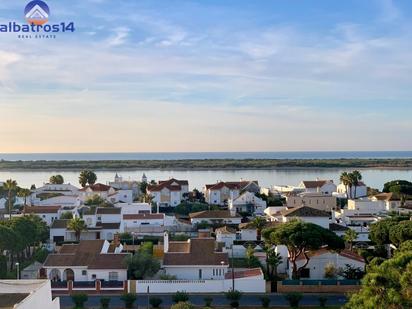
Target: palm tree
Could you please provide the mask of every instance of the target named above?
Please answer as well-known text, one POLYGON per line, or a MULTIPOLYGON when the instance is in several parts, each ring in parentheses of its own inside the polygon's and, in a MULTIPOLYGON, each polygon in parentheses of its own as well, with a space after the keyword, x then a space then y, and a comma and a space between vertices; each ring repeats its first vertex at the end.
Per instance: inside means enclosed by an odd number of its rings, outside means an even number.
POLYGON ((346 194, 347 198, 350 198, 348 194, 349 190, 349 186, 351 181, 350 176, 347 172, 342 172, 340 176, 340 182, 345 186, 346 190, 346 194))
POLYGON ((78 241, 80 240, 81 232, 86 229, 86 226, 84 220, 83 220, 79 217, 74 217, 76 218, 72 218, 68 223, 67 228, 74 231, 75 233, 76 240, 78 241))
POLYGON ((278 279, 278 273, 277 269, 279 265, 283 263, 282 258, 282 257, 275 249, 270 243, 265 243, 263 247, 264 250, 266 254, 266 274, 267 278, 271 283, 271 289, 272 291, 276 291, 277 285, 276 286, 276 282, 278 279))
POLYGON ((23 189, 20 189, 17 193, 18 196, 24 198, 24 207, 28 206, 27 205, 27 196, 28 198, 31 194, 31 193, 30 189, 25 188, 21 188, 23 189))
POLYGON ((3 185, 4 191, 5 189, 8 193, 7 195, 8 205, 9 217, 11 220, 11 214, 13 206, 13 195, 17 189, 18 186, 16 181, 11 179, 8 179, 3 185))
POLYGON ((261 240, 261 233, 262 229, 266 226, 267 222, 265 218, 264 217, 260 217, 258 216, 252 221, 252 225, 256 228, 257 232, 257 240, 261 240))
POLYGON ((362 175, 361 174, 358 170, 354 170, 351 174, 352 184, 355 188, 354 193, 354 197, 356 200, 356 189, 359 184, 359 183, 362 179, 362 175))
POLYGON ((344 235, 343 237, 346 243, 349 244, 350 251, 354 250, 353 249, 353 242, 357 239, 358 235, 358 234, 355 230, 351 229, 347 229, 349 230, 346 230, 344 235))

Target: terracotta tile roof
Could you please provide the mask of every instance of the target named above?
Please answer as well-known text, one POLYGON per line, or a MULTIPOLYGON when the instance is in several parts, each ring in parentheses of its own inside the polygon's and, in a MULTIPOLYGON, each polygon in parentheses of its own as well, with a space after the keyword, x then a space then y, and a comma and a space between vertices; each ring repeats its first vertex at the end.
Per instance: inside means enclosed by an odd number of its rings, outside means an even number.
POLYGON ((319 188, 321 187, 329 181, 327 180, 319 180, 315 181, 302 181, 303 184, 305 188, 319 188))
POLYGON ((52 222, 51 229, 64 229, 66 228, 68 223, 71 220, 63 219, 57 219, 59 220, 55 220, 52 222))
POLYGON ((120 224, 120 222, 116 223, 105 223, 97 222, 96 225, 96 227, 98 227, 102 229, 112 230, 116 230, 120 229, 121 222, 120 224))
POLYGON ((380 201, 388 201, 392 200, 393 193, 391 192, 389 193, 380 193, 373 196, 375 198, 380 201))
POLYGON ((30 206, 32 207, 26 206, 23 211, 24 213, 31 214, 43 214, 50 213, 48 214, 54 213, 58 213, 58 212, 61 208, 61 206, 30 206))
POLYGON ((92 191, 97 192, 103 192, 110 191, 108 190, 112 187, 110 186, 99 183, 91 185, 87 186, 86 186, 78 191, 86 191, 89 187, 92 191))
POLYGON ((220 232, 218 233, 225 234, 236 234, 236 230, 227 226, 223 226, 223 227, 218 228, 214 231, 217 233, 220 232))
POLYGON ((98 207, 96 210, 96 214, 121 214, 121 208, 115 207, 98 207))
MULTIPOLYGON (((188 241, 189 247, 189 251, 181 252, 171 252, 172 249, 169 243, 169 251, 164 254, 164 258, 163 265, 167 266, 180 265, 178 266, 191 265, 193 266, 198 265, 220 265, 223 260, 224 265, 228 265, 229 261, 228 255, 227 253, 217 252, 215 250, 215 240, 212 238, 195 238, 188 241)), ((186 250, 187 250, 187 246, 180 246, 186 250)))
POLYGON ((178 253, 189 253, 190 251, 190 243, 187 241, 170 241, 169 244, 169 248, 168 252, 173 253, 171 252, 178 253))
MULTIPOLYGON (((250 269, 239 271, 235 271, 234 274, 235 279, 251 277, 259 276, 263 276, 263 273, 261 269, 259 268, 252 268, 254 269, 250 269)), ((225 279, 232 279, 232 272, 227 272, 225 275, 225 279)))
POLYGON ((258 185, 258 181, 254 180, 255 181, 249 181, 229 182, 219 182, 215 184, 206 184, 205 186, 207 190, 219 190, 224 187, 226 187, 233 190, 240 190, 246 187, 250 184, 253 183, 257 185, 258 185))
POLYGON ((47 258, 44 264, 44 267, 60 267, 85 266, 90 269, 128 269, 124 261, 128 254, 100 254, 105 240, 82 240, 79 244, 73 245, 63 245, 59 253, 55 254, 50 254, 47 258))
MULTIPOLYGON (((323 255, 324 254, 332 253, 333 254, 335 253, 340 255, 340 256, 344 257, 361 262, 365 262, 363 258, 363 257, 354 252, 349 251, 351 250, 346 249, 340 252, 332 252, 330 251, 326 248, 322 248, 320 249, 315 251, 311 251, 307 252, 307 253, 309 257, 310 258, 323 255)), ((302 254, 298 256, 296 260, 298 261, 300 260, 304 260, 305 258, 303 254, 302 254)))
POLYGON ((178 180, 173 178, 165 181, 159 181, 158 184, 154 185, 149 185, 147 189, 149 192, 153 192, 160 191, 165 188, 169 189, 171 191, 180 191, 182 190, 182 186, 184 185, 188 186, 188 181, 186 180, 178 180))
POLYGON ((124 214, 123 217, 124 220, 156 220, 165 218, 163 213, 155 214, 144 213, 140 213, 138 214, 124 214))
POLYGON ((281 214, 286 217, 330 217, 331 215, 330 213, 322 210, 317 209, 307 206, 300 206, 302 207, 298 207, 285 210, 281 211, 281 214))
POLYGON ((241 218, 238 216, 231 216, 230 211, 226 210, 213 210, 209 211, 203 211, 192 213, 189 214, 189 217, 192 218, 203 218, 208 219, 206 218, 215 219, 234 218, 241 218))

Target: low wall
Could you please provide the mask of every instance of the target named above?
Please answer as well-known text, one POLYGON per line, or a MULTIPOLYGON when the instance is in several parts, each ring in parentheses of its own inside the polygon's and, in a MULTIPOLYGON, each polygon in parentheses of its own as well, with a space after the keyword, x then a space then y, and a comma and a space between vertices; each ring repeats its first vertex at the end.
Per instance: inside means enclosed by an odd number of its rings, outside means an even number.
POLYGON ((283 282, 281 281, 277 282, 277 292, 282 293, 296 292, 309 293, 342 293, 355 292, 359 291, 360 287, 359 282, 352 281, 352 282, 338 281, 334 282, 327 282, 327 280, 321 280, 317 281, 313 280, 307 281, 303 280, 287 280, 283 282), (297 281, 293 283, 292 281, 297 281))
MULTIPOLYGON (((232 280, 139 280, 129 284, 130 289, 129 292, 141 294, 147 293, 148 289, 150 293, 175 293, 178 291, 185 291, 189 293, 220 293, 229 291, 232 287, 232 280)), ((252 278, 244 279, 235 279, 235 289, 247 293, 264 293, 266 290, 266 282, 260 278, 252 278)))

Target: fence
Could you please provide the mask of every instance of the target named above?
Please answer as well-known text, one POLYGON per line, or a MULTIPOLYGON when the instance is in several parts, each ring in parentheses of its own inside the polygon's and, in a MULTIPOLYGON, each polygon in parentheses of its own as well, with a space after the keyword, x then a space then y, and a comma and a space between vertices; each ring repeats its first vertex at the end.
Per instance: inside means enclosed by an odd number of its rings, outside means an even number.
POLYGON ((53 292, 58 293, 62 293, 69 294, 74 291, 79 292, 93 293, 115 292, 121 293, 128 290, 128 281, 111 281, 98 280, 94 281, 71 281, 51 282, 51 287, 53 292))
POLYGON ((295 292, 312 293, 339 293, 354 292, 359 290, 360 286, 360 280, 335 280, 331 279, 319 280, 307 280, 284 280, 277 283, 277 291, 281 293, 295 292))

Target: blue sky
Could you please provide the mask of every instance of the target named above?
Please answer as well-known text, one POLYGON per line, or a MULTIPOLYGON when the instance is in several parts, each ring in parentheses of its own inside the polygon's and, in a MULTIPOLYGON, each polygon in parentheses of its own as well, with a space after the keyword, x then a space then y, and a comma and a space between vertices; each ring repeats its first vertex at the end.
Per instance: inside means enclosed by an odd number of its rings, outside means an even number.
MULTIPOLYGON (((288 1, 284 0, 238 1, 169 1, 49 0, 50 23, 74 21, 77 29, 75 33, 59 34, 56 39, 26 40, 18 39, 15 34, 0 33, 0 120, 1 152, 187 151, 271 151, 300 150, 412 150, 411 94, 412 68, 412 2, 384 0, 360 1, 288 1)), ((27 2, 18 0, 1 0, 0 5, 0 24, 15 20, 24 23, 23 10, 27 2)))

